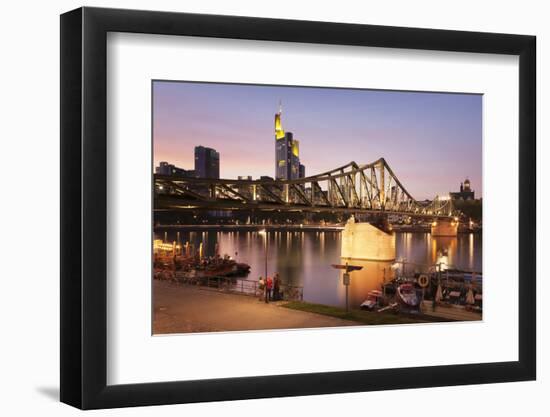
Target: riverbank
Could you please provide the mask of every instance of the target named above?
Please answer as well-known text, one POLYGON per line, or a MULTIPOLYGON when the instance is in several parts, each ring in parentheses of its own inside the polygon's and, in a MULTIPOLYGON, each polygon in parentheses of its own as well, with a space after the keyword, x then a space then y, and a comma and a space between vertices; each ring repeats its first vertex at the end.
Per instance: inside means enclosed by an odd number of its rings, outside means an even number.
POLYGON ((163 281, 153 280, 153 334, 189 333, 206 332, 259 330, 357 326, 363 323, 349 320, 285 308, 279 303, 266 303, 253 296, 223 293, 217 290, 200 288, 190 285, 173 284, 163 281))
POLYGON ((257 297, 224 292, 219 290, 153 280, 153 334, 161 334, 261 330, 333 327, 369 325, 386 325, 420 323, 477 320, 481 320, 481 315, 457 309, 438 307, 435 312, 426 307, 424 313, 380 313, 354 309, 347 312, 342 308, 300 301, 266 303, 257 297))

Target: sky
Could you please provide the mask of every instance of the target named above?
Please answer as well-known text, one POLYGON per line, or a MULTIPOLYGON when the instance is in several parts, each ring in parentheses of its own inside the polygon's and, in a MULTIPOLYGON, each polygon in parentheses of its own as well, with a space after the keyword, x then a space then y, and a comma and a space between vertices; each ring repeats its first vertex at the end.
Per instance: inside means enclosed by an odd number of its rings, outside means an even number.
POLYGON ((285 131, 293 133, 295 139, 300 140, 300 160, 306 167, 306 177, 355 161, 359 165, 372 162, 383 156, 404 186, 418 201, 458 190, 461 181, 469 177, 477 198, 482 196, 482 95, 353 89, 296 87, 165 81, 153 81, 153 157, 155 166, 164 160, 184 169, 194 169, 194 147, 200 145, 216 149, 220 154, 220 177, 233 179, 241 175, 257 178, 263 175, 275 176, 275 158, 274 117, 282 101, 282 124, 285 131))

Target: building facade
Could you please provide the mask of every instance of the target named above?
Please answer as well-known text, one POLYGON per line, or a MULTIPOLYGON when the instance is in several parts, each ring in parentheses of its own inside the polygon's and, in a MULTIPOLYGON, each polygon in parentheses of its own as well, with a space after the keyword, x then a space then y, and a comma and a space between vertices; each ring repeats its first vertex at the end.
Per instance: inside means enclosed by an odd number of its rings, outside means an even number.
POLYGON ((452 200, 461 200, 465 201, 470 200, 475 200, 475 191, 471 189, 471 184, 469 179, 465 179, 465 181, 460 183, 460 191, 458 192, 450 192, 449 194, 452 200))
POLYGON ((194 151, 195 161, 195 174, 197 178, 211 178, 220 179, 220 156, 218 152, 214 149, 201 146, 197 146, 194 151))
POLYGON ((160 162, 158 167, 155 168, 155 173, 160 175, 164 175, 184 177, 190 178, 191 177, 195 177, 195 170, 186 170, 182 168, 176 167, 176 166, 165 161, 160 162))

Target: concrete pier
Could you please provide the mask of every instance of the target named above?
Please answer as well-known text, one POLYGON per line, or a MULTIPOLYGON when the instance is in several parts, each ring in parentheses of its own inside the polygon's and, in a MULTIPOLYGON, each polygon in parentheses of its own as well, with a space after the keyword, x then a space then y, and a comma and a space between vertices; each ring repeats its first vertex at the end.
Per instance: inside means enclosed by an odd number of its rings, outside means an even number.
POLYGON ((367 222, 357 223, 353 217, 347 222, 342 234, 341 257, 345 260, 353 260, 351 259, 370 261, 393 261, 396 257, 396 252, 395 235, 384 231, 374 226, 367 222))
POLYGON ((439 236, 452 237, 457 237, 458 226, 459 222, 453 219, 439 219, 432 222, 431 229, 431 235, 435 237, 439 236))

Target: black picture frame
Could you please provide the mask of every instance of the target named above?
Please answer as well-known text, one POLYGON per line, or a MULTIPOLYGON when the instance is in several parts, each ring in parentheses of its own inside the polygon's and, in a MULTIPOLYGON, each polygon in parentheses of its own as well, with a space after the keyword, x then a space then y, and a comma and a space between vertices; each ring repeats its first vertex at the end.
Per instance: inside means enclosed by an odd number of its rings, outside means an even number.
POLYGON ((162 12, 93 8, 85 7, 63 14, 61 18, 61 360, 61 401, 79 408, 87 409, 291 396, 534 380, 536 376, 536 124, 536 38, 531 36, 349 24, 162 12), (107 285, 106 281, 107 197, 107 180, 106 41, 108 32, 122 32, 328 44, 517 55, 519 59, 519 319, 519 361, 507 362, 265 376, 107 386, 107 285))

